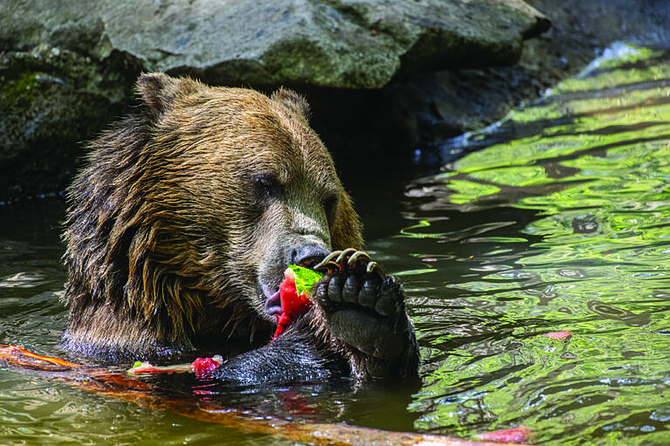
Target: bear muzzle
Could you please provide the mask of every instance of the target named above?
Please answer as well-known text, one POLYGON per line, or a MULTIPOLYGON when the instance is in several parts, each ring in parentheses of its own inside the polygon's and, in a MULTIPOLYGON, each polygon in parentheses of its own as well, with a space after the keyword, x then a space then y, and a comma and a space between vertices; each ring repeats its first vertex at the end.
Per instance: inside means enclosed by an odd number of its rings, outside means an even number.
MULTIPOLYGON (((317 264, 329 254, 329 251, 320 245, 310 244, 306 244, 289 248, 285 250, 285 259, 284 270, 288 264, 298 265, 307 268, 311 268, 317 264)), ((274 286, 263 284, 261 286, 265 301, 264 305, 266 314, 275 315, 282 312, 281 310, 278 285, 274 286)), ((282 282, 280 277, 279 282, 282 282)))

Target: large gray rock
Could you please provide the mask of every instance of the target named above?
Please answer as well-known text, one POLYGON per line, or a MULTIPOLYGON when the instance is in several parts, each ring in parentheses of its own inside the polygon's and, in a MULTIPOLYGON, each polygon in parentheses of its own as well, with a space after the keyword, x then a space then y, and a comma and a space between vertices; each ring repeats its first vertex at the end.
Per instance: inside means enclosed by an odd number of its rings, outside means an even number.
POLYGON ((41 44, 76 50, 102 61, 115 50, 137 58, 146 71, 191 72, 220 83, 257 85, 306 84, 342 88, 382 88, 402 66, 406 71, 512 64, 520 57, 523 40, 547 29, 548 21, 538 12, 520 0, 482 0, 472 1, 450 0, 298 0, 288 1, 266 0, 229 1, 211 0, 114 1, 102 0, 53 1, 36 0, 6 1, 0 21, 0 39, 12 43, 15 48, 33 48, 41 44))
POLYGON ((81 142, 91 138, 133 103, 133 82, 142 71, 163 71, 174 75, 189 74, 209 83, 273 88, 281 84, 304 89, 314 86, 342 89, 379 89, 396 76, 427 70, 489 66, 515 63, 521 54, 522 41, 546 30, 549 21, 521 0, 290 0, 114 0, 0 0, 0 200, 62 190, 75 169, 75 160, 82 154, 81 142))

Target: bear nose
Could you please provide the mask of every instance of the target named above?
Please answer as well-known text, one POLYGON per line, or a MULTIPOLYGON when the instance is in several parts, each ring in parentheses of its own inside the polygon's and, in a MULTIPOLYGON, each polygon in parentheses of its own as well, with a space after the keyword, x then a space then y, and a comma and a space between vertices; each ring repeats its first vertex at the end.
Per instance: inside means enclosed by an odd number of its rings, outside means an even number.
POLYGON ((287 260, 287 263, 296 264, 307 268, 311 268, 319 262, 329 254, 329 251, 320 246, 314 245, 303 245, 290 250, 287 260))

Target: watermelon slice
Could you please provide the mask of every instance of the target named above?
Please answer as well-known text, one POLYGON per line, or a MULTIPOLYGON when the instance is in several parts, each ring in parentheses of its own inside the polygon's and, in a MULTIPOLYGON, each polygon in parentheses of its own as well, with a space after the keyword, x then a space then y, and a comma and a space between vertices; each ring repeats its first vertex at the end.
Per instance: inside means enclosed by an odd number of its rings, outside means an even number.
POLYGON ((131 375, 141 374, 164 373, 194 373, 199 377, 212 371, 219 367, 223 362, 223 358, 219 355, 215 355, 214 357, 198 358, 190 364, 179 364, 167 366, 155 366, 147 362, 142 362, 138 361, 134 363, 133 367, 126 372, 131 375))
POLYGON ((273 340, 277 338, 298 316, 304 313, 311 307, 312 303, 309 299, 312 287, 317 281, 323 277, 323 274, 314 271, 300 266, 290 264, 284 272, 284 279, 279 288, 279 295, 281 307, 281 311, 277 313, 277 327, 274 335, 273 340))

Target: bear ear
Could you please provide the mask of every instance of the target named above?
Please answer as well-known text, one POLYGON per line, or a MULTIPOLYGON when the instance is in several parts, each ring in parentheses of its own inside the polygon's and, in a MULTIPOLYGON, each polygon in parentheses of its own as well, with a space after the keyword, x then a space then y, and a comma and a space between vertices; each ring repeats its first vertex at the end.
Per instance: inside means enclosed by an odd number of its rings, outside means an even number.
POLYGON ((310 120, 310 107, 304 97, 293 91, 282 87, 271 95, 271 99, 283 104, 293 112, 304 117, 306 120, 310 120))
POLYGON ((165 112, 172 104, 180 89, 181 83, 180 79, 173 78, 163 73, 148 73, 140 76, 137 82, 137 90, 144 103, 150 108, 154 115, 159 115, 165 112))

